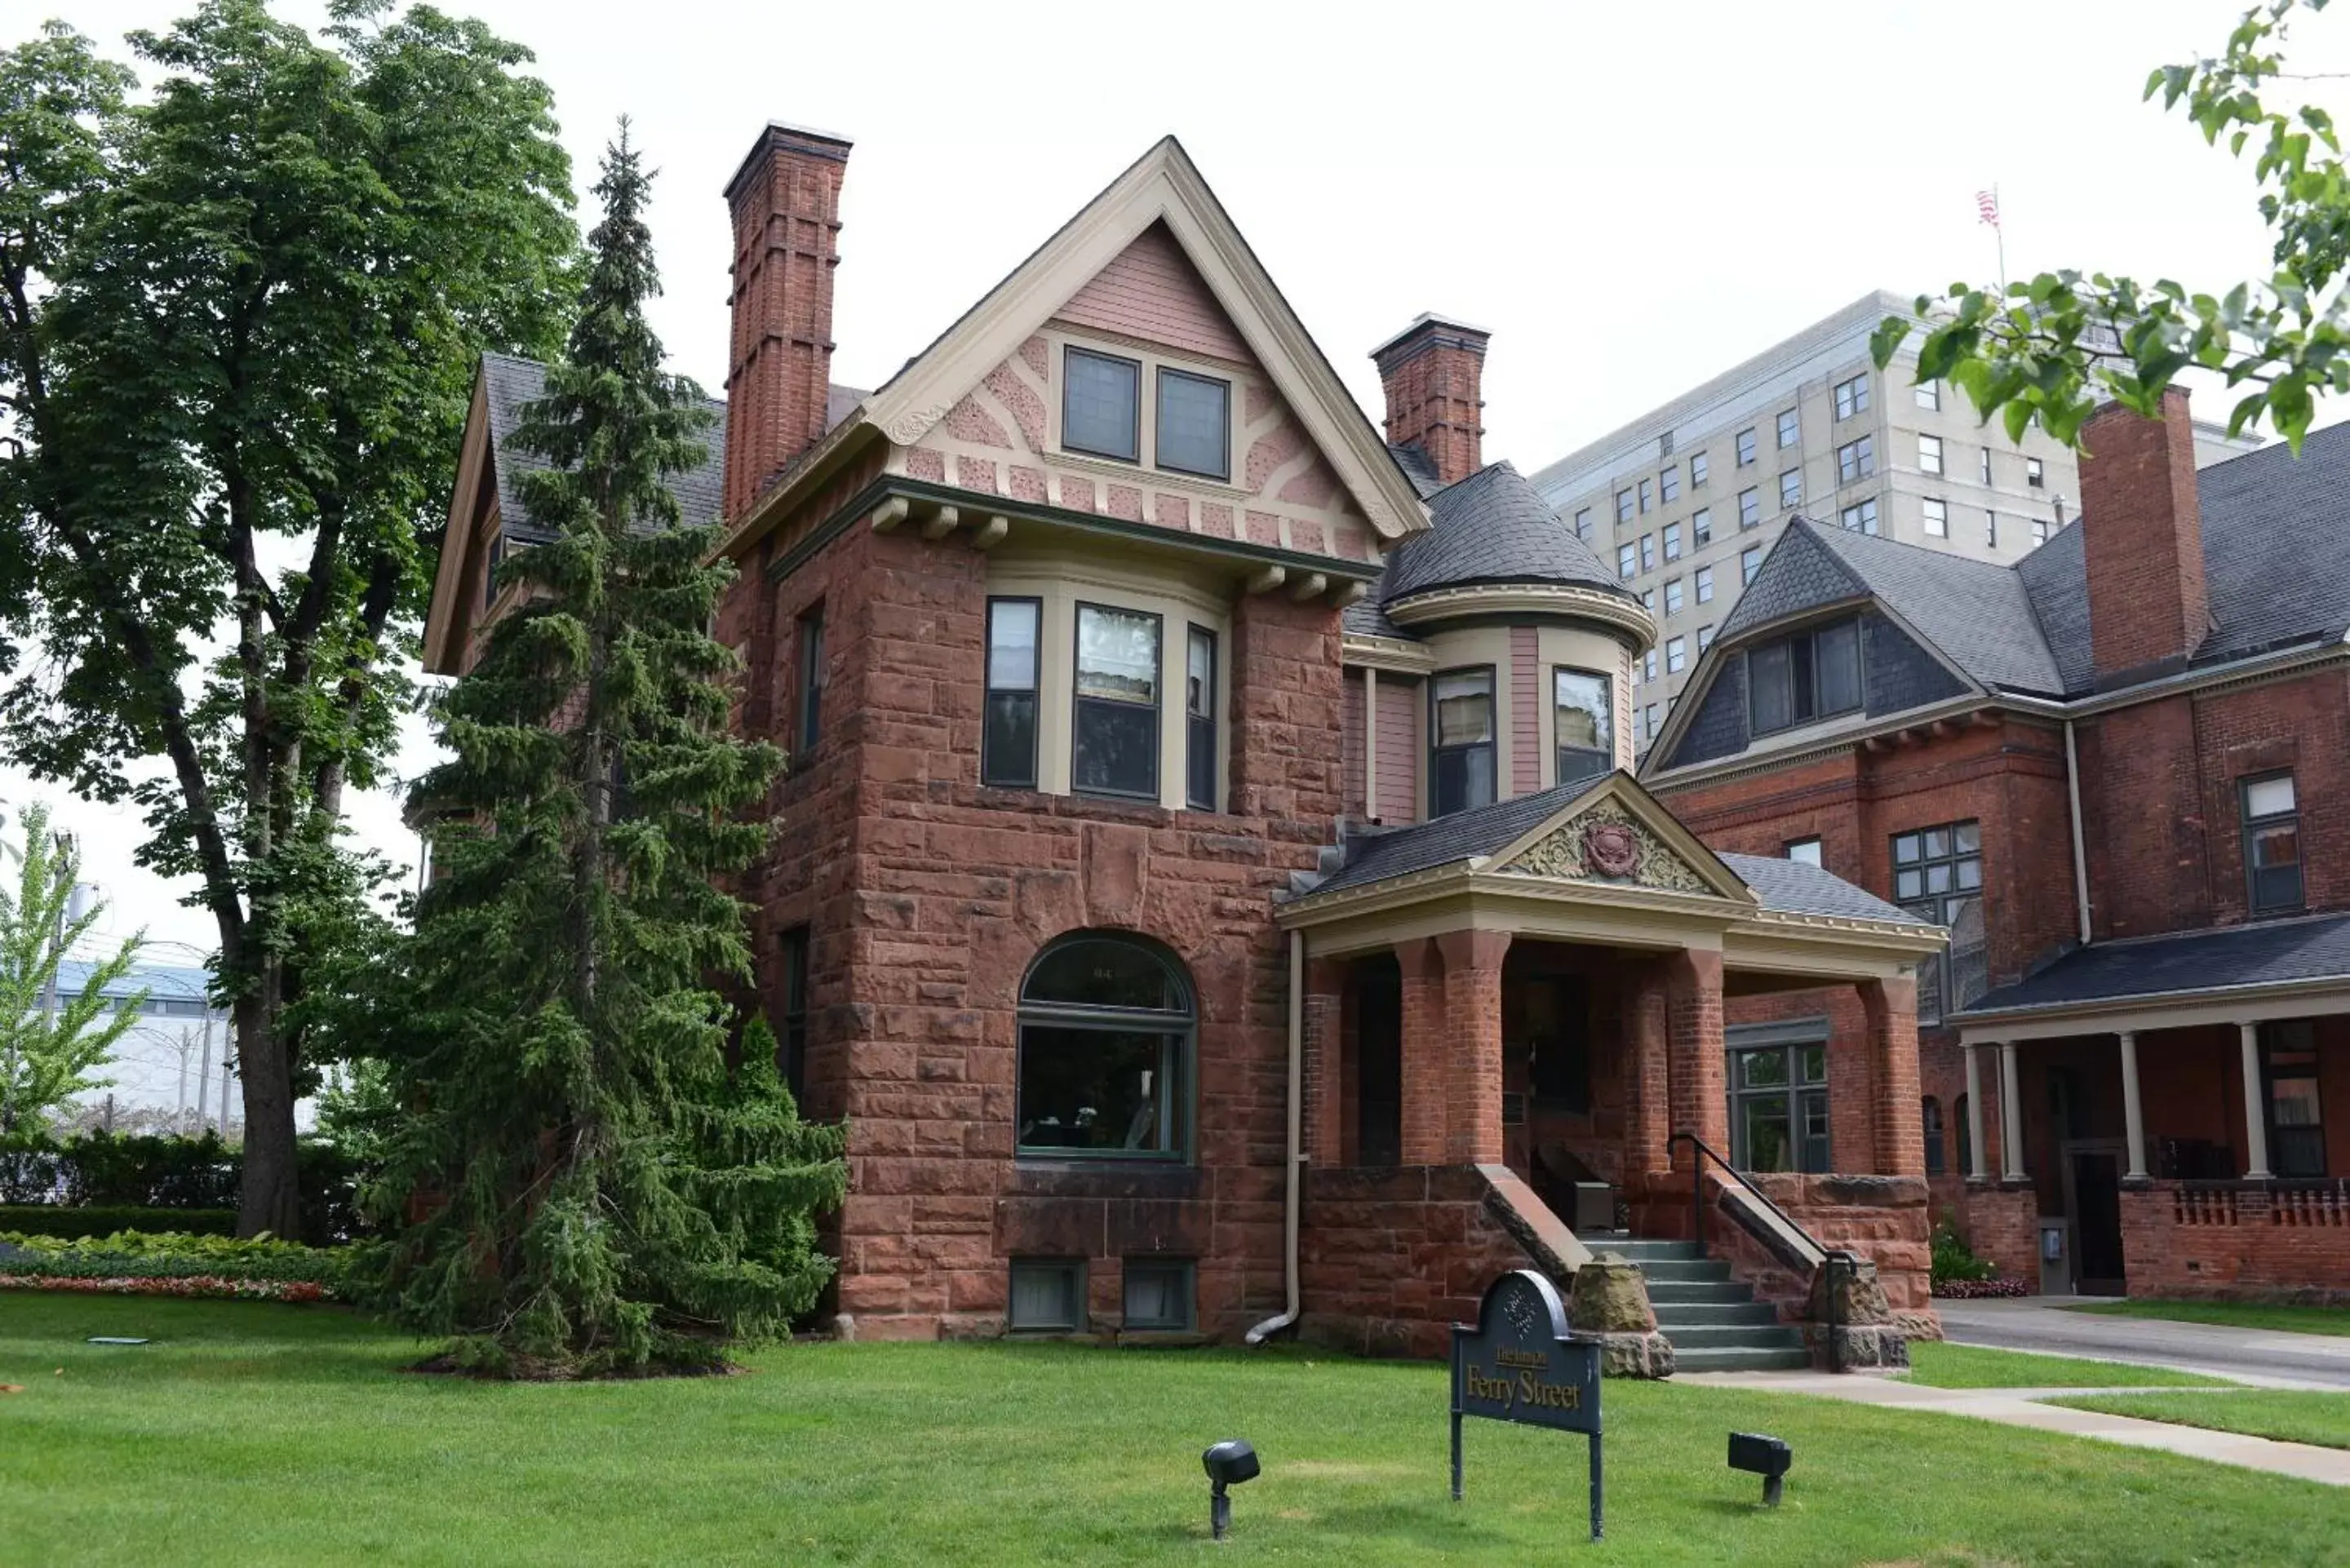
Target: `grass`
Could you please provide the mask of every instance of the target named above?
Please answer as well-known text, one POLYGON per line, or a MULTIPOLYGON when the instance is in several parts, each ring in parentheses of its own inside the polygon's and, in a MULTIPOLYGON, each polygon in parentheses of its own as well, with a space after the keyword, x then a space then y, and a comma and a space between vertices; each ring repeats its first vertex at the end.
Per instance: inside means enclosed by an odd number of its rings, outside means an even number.
POLYGON ((2229 1380, 2166 1368, 1933 1342, 1915 1342, 1909 1347, 1913 1364, 1910 1382, 1941 1388, 2226 1386, 2229 1380))
POLYGON ((2128 1299, 2066 1306, 2065 1310, 2097 1314, 2212 1324, 2259 1331, 2277 1331, 2350 1337, 2350 1308, 2152 1299, 2128 1299))
POLYGON ((2116 1415, 2324 1447, 2350 1449, 2350 1393, 2287 1390, 2251 1390, 2207 1394, 2111 1395, 2064 1397, 2048 1402, 2116 1415))
POLYGON ((1483 1421, 1470 1424, 1466 1503, 1446 1497, 1445 1373, 1440 1366, 1244 1352, 1114 1352, 1048 1345, 804 1345, 756 1355, 751 1376, 580 1386, 494 1386, 402 1373, 416 1345, 332 1308, 53 1295, 0 1300, 0 1381, 27 1386, 0 1399, 0 1494, 25 1501, 0 1529, 0 1563, 48 1564, 897 1563, 2350 1563, 2341 1493, 2312 1483, 1989 1423, 1742 1389, 1608 1384, 1608 1541, 1585 1542, 1582 1438, 1483 1421), (1235 1494, 1236 1534, 1224 1552, 1208 1547, 1201 1447, 1235 1434, 1257 1444, 1266 1472, 1235 1494), (1796 1455, 1782 1510, 1761 1510, 1758 1480, 1724 1469, 1725 1434, 1736 1428, 1777 1434, 1796 1455), (151 1334, 144 1347, 92 1346, 88 1334, 151 1334))

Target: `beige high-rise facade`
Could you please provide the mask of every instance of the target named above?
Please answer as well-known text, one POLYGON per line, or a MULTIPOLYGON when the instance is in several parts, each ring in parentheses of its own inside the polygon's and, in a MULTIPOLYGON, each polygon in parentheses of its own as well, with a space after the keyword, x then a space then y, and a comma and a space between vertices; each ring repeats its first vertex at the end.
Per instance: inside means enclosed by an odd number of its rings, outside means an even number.
MULTIPOLYGON (((2034 427, 2012 442, 2000 423, 1983 424, 1962 393, 1944 383, 1916 384, 1914 351, 1881 373, 1873 367, 1867 340, 1877 323, 1911 302, 1879 290, 1534 473, 1533 482, 1549 504, 1641 597, 1659 621, 1659 642, 1637 669, 1627 724, 1640 751, 1658 731, 1705 647, 1789 519, 1796 515, 1991 561, 2014 562, 2078 515, 2074 454, 2034 427)), ((2199 464, 2235 455, 2253 445, 2198 424, 2199 464)))

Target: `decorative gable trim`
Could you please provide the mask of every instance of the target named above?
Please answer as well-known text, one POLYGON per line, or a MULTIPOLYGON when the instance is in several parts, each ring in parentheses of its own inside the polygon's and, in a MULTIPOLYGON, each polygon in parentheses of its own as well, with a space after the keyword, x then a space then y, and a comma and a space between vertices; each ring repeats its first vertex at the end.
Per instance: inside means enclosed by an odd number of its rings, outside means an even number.
POLYGON ((477 362, 473 389, 462 441, 461 457, 424 629, 421 664, 429 673, 455 674, 463 650, 453 645, 453 629, 464 562, 470 554, 480 485, 495 483, 494 455, 491 450, 485 369, 477 362))
POLYGON ((1753 891, 1629 774, 1619 771, 1607 776, 1529 832, 1487 858, 1479 868, 1513 874, 1723 898, 1754 909, 1760 902, 1753 891))
POLYGON ((915 442, 1156 222, 1166 226, 1352 500, 1382 539, 1394 540, 1429 526, 1427 511, 1411 485, 1179 143, 1169 136, 1133 164, 884 387, 869 396, 742 519, 721 546, 721 554, 738 554, 828 465, 824 460, 862 431, 877 431, 899 446, 915 442))

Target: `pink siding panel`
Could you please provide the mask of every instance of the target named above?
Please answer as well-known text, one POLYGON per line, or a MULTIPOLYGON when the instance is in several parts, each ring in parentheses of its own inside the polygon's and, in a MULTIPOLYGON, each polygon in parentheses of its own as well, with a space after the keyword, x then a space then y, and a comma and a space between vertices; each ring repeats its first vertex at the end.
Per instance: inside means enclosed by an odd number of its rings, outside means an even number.
POLYGON ((1365 681, 1360 673, 1350 671, 1347 673, 1342 703, 1343 736, 1343 770, 1342 811, 1357 819, 1366 815, 1364 789, 1365 740, 1365 681))
POLYGON ((1391 825, 1416 821, 1419 753, 1418 727, 1422 692, 1419 683, 1383 673, 1378 685, 1378 777, 1381 822, 1391 825))
POLYGON ((1510 711, 1512 727, 1513 774, 1512 794, 1520 796, 1535 793, 1541 788, 1540 720, 1541 687, 1537 630, 1530 626, 1511 628, 1510 711))
POLYGON ((1198 272, 1163 223, 1153 223, 1058 311, 1059 317, 1075 324, 1117 333, 1184 351, 1242 363, 1253 363, 1253 358, 1198 272))

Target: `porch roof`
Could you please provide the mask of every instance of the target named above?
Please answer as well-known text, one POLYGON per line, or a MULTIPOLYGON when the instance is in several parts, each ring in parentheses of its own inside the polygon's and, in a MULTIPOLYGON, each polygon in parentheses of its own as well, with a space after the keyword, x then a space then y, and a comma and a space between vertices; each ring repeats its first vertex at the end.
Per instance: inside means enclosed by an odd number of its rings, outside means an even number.
MULTIPOLYGON (((2243 1004, 2350 990, 2350 915, 2338 914, 2260 922, 2220 929, 2116 940, 2079 948, 2025 980, 1991 992, 1950 1018, 1968 1040, 1991 1041, 2013 1034, 2012 1024, 2040 1024, 2031 1033, 2049 1033, 2048 1024, 2064 1020, 2084 1032, 2102 1028, 2183 1026, 2204 1021, 2204 1015, 2234 1017, 2243 1004)), ((2334 1011, 2329 1003, 2307 1011, 2334 1011)))

